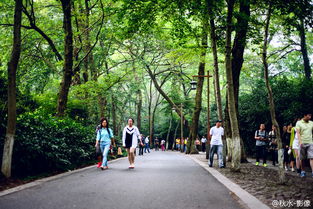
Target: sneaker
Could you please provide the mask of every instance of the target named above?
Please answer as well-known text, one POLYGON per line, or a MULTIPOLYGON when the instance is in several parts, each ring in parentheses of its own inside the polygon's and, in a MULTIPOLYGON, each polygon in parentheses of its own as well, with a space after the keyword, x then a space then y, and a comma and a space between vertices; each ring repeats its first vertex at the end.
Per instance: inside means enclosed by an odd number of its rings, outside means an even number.
POLYGON ((263 167, 267 167, 267 164, 265 163, 263 163, 263 167))
POLYGON ((259 162, 256 162, 255 165, 258 166, 259 164, 259 162))
POLYGON ((101 166, 101 162, 98 162, 97 167, 98 168, 102 167, 101 166))
POLYGON ((285 167, 285 171, 288 171, 288 167, 286 165, 285 167))
POLYGON ((301 171, 300 176, 301 178, 302 176, 302 178, 306 176, 306 175, 305 171, 301 171))
POLYGON ((295 172, 295 169, 293 168, 290 170, 293 172, 295 172))
POLYGON ((212 164, 209 164, 209 167, 213 167, 212 164))

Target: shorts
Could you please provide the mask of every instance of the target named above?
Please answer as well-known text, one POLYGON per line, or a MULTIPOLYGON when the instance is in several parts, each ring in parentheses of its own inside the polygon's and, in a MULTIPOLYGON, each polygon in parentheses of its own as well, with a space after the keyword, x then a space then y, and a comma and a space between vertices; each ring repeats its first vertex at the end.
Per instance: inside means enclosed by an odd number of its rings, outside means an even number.
POLYGON ((300 148, 300 160, 309 159, 313 159, 313 144, 302 144, 302 146, 300 148))
POLYGON ((299 149, 299 140, 294 140, 292 145, 292 149, 299 149))

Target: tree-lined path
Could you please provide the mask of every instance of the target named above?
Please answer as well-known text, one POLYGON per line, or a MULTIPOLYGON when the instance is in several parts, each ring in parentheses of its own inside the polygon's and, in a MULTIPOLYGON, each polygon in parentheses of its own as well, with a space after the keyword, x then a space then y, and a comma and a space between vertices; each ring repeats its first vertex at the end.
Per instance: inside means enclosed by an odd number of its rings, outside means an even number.
POLYGON ((232 198, 228 190, 205 170, 185 155, 171 152, 153 152, 148 155, 136 157, 136 168, 129 171, 127 159, 123 159, 109 164, 110 169, 105 171, 101 171, 94 168, 89 169, 64 177, 27 189, 6 196, 0 197, 0 204, 1 208, 10 209, 17 209, 21 208, 26 209, 78 208, 122 209, 127 208, 131 209, 176 208, 184 208, 188 209, 197 208, 231 208, 233 209, 240 208, 239 204, 232 198))

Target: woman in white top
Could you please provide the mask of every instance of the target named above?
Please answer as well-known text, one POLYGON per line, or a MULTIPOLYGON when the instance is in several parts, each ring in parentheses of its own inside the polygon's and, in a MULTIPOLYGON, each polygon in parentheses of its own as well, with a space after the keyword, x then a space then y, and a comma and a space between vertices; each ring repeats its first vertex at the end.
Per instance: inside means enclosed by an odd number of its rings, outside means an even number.
POLYGON ((134 169, 135 154, 134 153, 138 143, 138 138, 142 138, 141 137, 140 133, 137 127, 133 125, 134 121, 132 118, 129 118, 128 121, 128 125, 124 128, 123 133, 122 142, 123 140, 123 147, 125 147, 127 151, 128 155, 128 159, 130 164, 129 169, 134 169))
MULTIPOLYGON (((290 143, 292 146, 292 148, 295 154, 296 162, 297 173, 299 173, 299 175, 301 171, 301 167, 300 152, 300 147, 299 140, 297 134, 296 128, 294 127, 291 130, 291 138, 290 143)), ((297 119, 298 122, 301 119, 297 119)), ((290 153, 291 155, 294 153, 290 153)), ((295 124, 293 125, 295 126, 295 124)))

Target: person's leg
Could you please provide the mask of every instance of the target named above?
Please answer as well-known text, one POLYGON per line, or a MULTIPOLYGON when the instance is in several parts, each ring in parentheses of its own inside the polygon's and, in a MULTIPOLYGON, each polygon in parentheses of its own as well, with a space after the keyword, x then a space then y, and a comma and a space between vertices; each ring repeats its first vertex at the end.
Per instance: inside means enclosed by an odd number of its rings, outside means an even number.
POLYGON ((217 156, 218 154, 219 167, 222 168, 224 167, 223 162, 223 145, 218 145, 217 156))
POLYGON ((307 155, 309 160, 310 160, 310 165, 312 174, 311 175, 313 178, 313 144, 309 144, 308 147, 307 155))
POLYGON ((103 146, 103 154, 102 167, 107 167, 108 166, 107 159, 108 151, 109 153, 110 144, 107 144, 103 146))
POLYGON ((216 151, 216 145, 211 145, 209 159, 209 166, 212 167, 213 165, 214 154, 216 151))
POLYGON ((130 148, 126 148, 126 149, 128 156, 129 163, 131 166, 131 157, 130 148))
POLYGON ((260 146, 256 146, 256 162, 259 163, 260 157, 260 146))
POLYGON ((266 146, 262 146, 263 148, 262 147, 263 153, 263 165, 265 165, 267 161, 267 150, 266 146))
POLYGON ((301 162, 299 154, 299 149, 294 149, 294 150, 296 157, 296 163, 297 173, 300 173, 301 171, 301 162))
POLYGON ((135 149, 136 148, 131 147, 130 150, 131 162, 131 166, 134 166, 135 158, 135 153, 134 155, 135 149))
POLYGON ((275 150, 274 147, 271 151, 272 159, 272 163, 274 167, 276 163, 275 158, 275 150))

